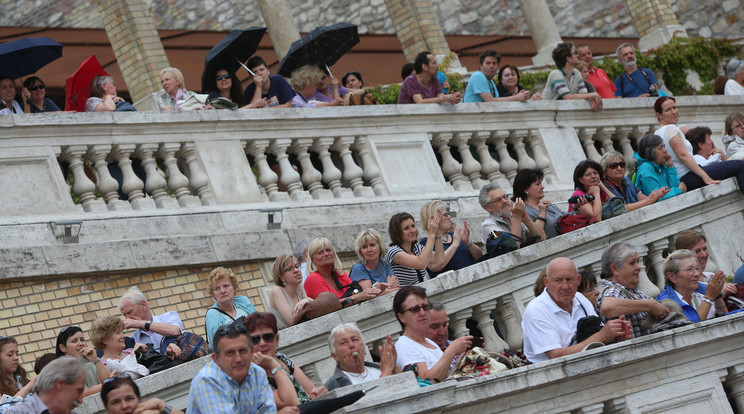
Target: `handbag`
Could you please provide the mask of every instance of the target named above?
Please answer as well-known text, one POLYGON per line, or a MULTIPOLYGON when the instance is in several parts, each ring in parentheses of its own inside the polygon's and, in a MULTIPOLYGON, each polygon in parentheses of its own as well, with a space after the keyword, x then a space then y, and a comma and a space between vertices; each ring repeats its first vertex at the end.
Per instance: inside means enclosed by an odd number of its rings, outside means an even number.
POLYGON ((564 234, 587 226, 594 223, 594 218, 585 216, 585 215, 577 211, 573 211, 568 213, 560 218, 556 221, 556 231, 560 234, 564 234))
POLYGON ((476 262, 484 261, 510 252, 518 249, 517 240, 522 241, 520 237, 514 235, 508 232, 500 232, 492 231, 488 236, 485 247, 486 247, 486 253, 481 256, 476 262))
POLYGON ((624 201, 620 196, 616 196, 611 198, 606 202, 602 203, 602 219, 604 220, 618 216, 627 213, 624 201))
POLYGON ((207 100, 206 103, 214 107, 214 109, 238 109, 239 105, 238 104, 227 99, 223 97, 212 98, 207 100))
POLYGON ((137 363, 147 368, 148 368, 150 374, 157 372, 179 365, 181 361, 169 359, 166 355, 158 353, 154 348, 152 344, 148 344, 144 351, 140 348, 135 351, 137 363))
POLYGON ((371 94, 365 91, 364 92, 351 94, 349 98, 349 105, 372 105, 377 104, 377 99, 371 94))
POLYGON ((457 365, 448 379, 471 378, 493 374, 507 370, 507 366, 492 357, 485 351, 478 347, 474 347, 461 357, 457 365))
MULTIPOLYGON (((209 347, 206 340, 197 334, 190 332, 184 332, 176 336, 168 337, 164 338, 161 347, 161 352, 164 353, 170 343, 174 343, 181 349, 181 353, 178 357, 174 358, 180 362, 187 362, 208 355, 210 352, 209 347)), ((243 323, 244 317, 240 317, 233 321, 231 324, 239 323, 243 323)))
POLYGON ((133 111, 137 111, 135 107, 131 104, 128 102, 124 101, 123 101, 116 102, 116 104, 115 112, 133 111))

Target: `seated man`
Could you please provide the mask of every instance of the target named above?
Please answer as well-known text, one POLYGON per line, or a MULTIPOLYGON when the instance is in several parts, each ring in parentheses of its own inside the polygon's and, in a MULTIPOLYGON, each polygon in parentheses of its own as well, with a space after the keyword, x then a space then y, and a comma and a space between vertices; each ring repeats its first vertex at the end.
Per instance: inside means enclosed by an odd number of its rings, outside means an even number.
MULTIPOLYGON (((163 343, 164 337, 176 336, 182 333, 183 328, 183 324, 177 312, 173 311, 166 312, 161 315, 153 315, 143 293, 135 286, 126 291, 119 301, 118 307, 125 318, 123 321, 125 329, 136 329, 131 337, 135 343, 152 344, 155 350, 162 353, 167 351, 160 348, 163 343)), ((174 344, 168 345, 168 353, 173 352, 179 357, 180 349, 174 344)))
POLYGON ((253 83, 247 86, 244 95, 245 102, 248 104, 255 104, 262 99, 266 101, 266 107, 284 107, 289 108, 295 93, 287 81, 281 75, 271 75, 266 62, 259 56, 255 56, 248 60, 246 65, 253 73, 253 83), (260 89, 257 89, 257 85, 260 85, 260 89))
POLYGON ((459 91, 453 94, 445 95, 442 90, 442 87, 437 77, 437 73, 438 65, 433 54, 425 50, 417 55, 414 63, 415 73, 409 75, 402 84, 398 99, 398 104, 411 104, 442 103, 446 102, 455 104, 460 102, 461 98, 459 91))
POLYGON ((629 43, 623 43, 617 49, 617 55, 618 59, 623 65, 624 71, 615 81, 616 90, 614 93, 616 97, 655 97, 659 96, 658 83, 652 70, 645 68, 638 68, 635 52, 633 45, 629 43))
MULTIPOLYGON (((426 337, 437 344, 443 352, 452 342, 449 338, 449 322, 445 306, 441 302, 431 301, 430 322, 426 337)), ((452 372, 460 358, 460 355, 456 355, 451 361, 449 372, 452 372)))
POLYGON ((192 381, 190 386, 187 410, 188 414, 215 413, 276 413, 276 407, 266 374, 258 365, 252 363, 252 341, 245 326, 239 325, 224 325, 217 330, 214 337, 212 360, 203 367, 192 381))
POLYGON ((36 380, 34 388, 35 393, 30 395, 22 402, 8 409, 5 413, 12 414, 65 414, 74 413, 73 408, 82 403, 82 395, 85 388, 85 375, 82 357, 62 356, 48 363, 41 371, 36 380))
MULTIPOLYGON (((480 190, 479 198, 480 205, 491 215, 482 222, 482 239, 485 246, 489 235, 493 230, 498 234, 505 232, 510 233, 525 240, 529 236, 540 235, 540 240, 545 240, 546 236, 544 230, 538 228, 525 212, 525 205, 523 200, 518 197, 513 204, 508 198, 503 190, 496 184, 491 183, 486 185, 480 190)), ((517 245, 521 247, 521 242, 517 240, 517 245)))
POLYGON ((338 363, 333 375, 324 385, 329 391, 344 386, 366 382, 402 372, 396 364, 397 354, 390 335, 386 337, 385 344, 379 348, 381 359, 380 363, 364 361, 367 349, 361 332, 355 323, 345 323, 337 326, 332 329, 329 336, 329 346, 332 358, 338 363))
POLYGON ((536 363, 580 352, 590 343, 630 339, 632 335, 632 327, 623 316, 609 321, 597 332, 579 343, 575 341, 578 321, 583 317, 596 316, 593 306, 589 300, 577 291, 580 281, 577 268, 573 261, 563 256, 552 260, 548 265, 543 281, 545 286, 543 293, 528 304, 522 319, 522 327, 524 339, 524 353, 529 361, 536 363))
POLYGON ((589 93, 583 80, 581 74, 575 67, 579 61, 577 52, 571 42, 564 42, 557 45, 552 52, 552 56, 557 68, 550 73, 545 86, 542 96, 544 100, 562 100, 585 99, 590 103, 592 112, 602 109, 602 99, 597 92, 589 93))

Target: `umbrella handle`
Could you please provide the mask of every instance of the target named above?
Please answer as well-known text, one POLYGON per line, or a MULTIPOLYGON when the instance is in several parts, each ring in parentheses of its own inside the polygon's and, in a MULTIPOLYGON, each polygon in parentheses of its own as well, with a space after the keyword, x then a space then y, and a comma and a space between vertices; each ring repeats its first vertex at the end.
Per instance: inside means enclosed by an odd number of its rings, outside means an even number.
POLYGON ((327 72, 328 72, 331 77, 331 78, 335 78, 334 77, 331 72, 328 66, 324 63, 325 68, 327 72))
POLYGON ((236 58, 235 58, 238 63, 249 72, 251 76, 255 76, 254 72, 253 72, 242 62, 236 58))

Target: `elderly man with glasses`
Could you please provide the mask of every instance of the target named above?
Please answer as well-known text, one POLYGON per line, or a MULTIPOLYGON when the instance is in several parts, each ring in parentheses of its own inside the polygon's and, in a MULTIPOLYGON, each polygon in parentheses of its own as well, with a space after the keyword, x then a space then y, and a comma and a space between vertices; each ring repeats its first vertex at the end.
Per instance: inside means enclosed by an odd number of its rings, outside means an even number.
MULTIPOLYGON (((525 205, 523 200, 518 198, 512 203, 502 189, 496 184, 491 183, 484 186, 480 191, 479 198, 479 202, 482 208, 488 212, 489 216, 482 223, 482 239, 485 246, 491 233, 495 231, 497 236, 503 233, 509 233, 518 237, 522 240, 526 240, 528 236, 540 235, 540 240, 545 240, 546 236, 544 230, 538 228, 525 212, 525 205)), ((521 241, 517 240, 517 245, 521 246, 521 241)))

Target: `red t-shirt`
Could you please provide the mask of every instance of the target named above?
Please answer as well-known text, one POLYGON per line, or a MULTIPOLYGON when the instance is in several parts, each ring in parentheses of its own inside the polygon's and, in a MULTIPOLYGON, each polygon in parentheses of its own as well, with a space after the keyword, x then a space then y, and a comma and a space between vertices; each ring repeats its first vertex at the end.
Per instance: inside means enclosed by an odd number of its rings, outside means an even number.
MULTIPOLYGON (((309 298, 314 299, 321 293, 327 291, 334 293, 340 299, 348 288, 342 288, 339 292, 334 285, 333 289, 326 281, 320 273, 314 272, 309 274, 304 283, 304 288, 306 293, 309 298)), ((352 281, 345 272, 341 274, 336 273, 336 276, 343 287, 350 285, 352 281)))

